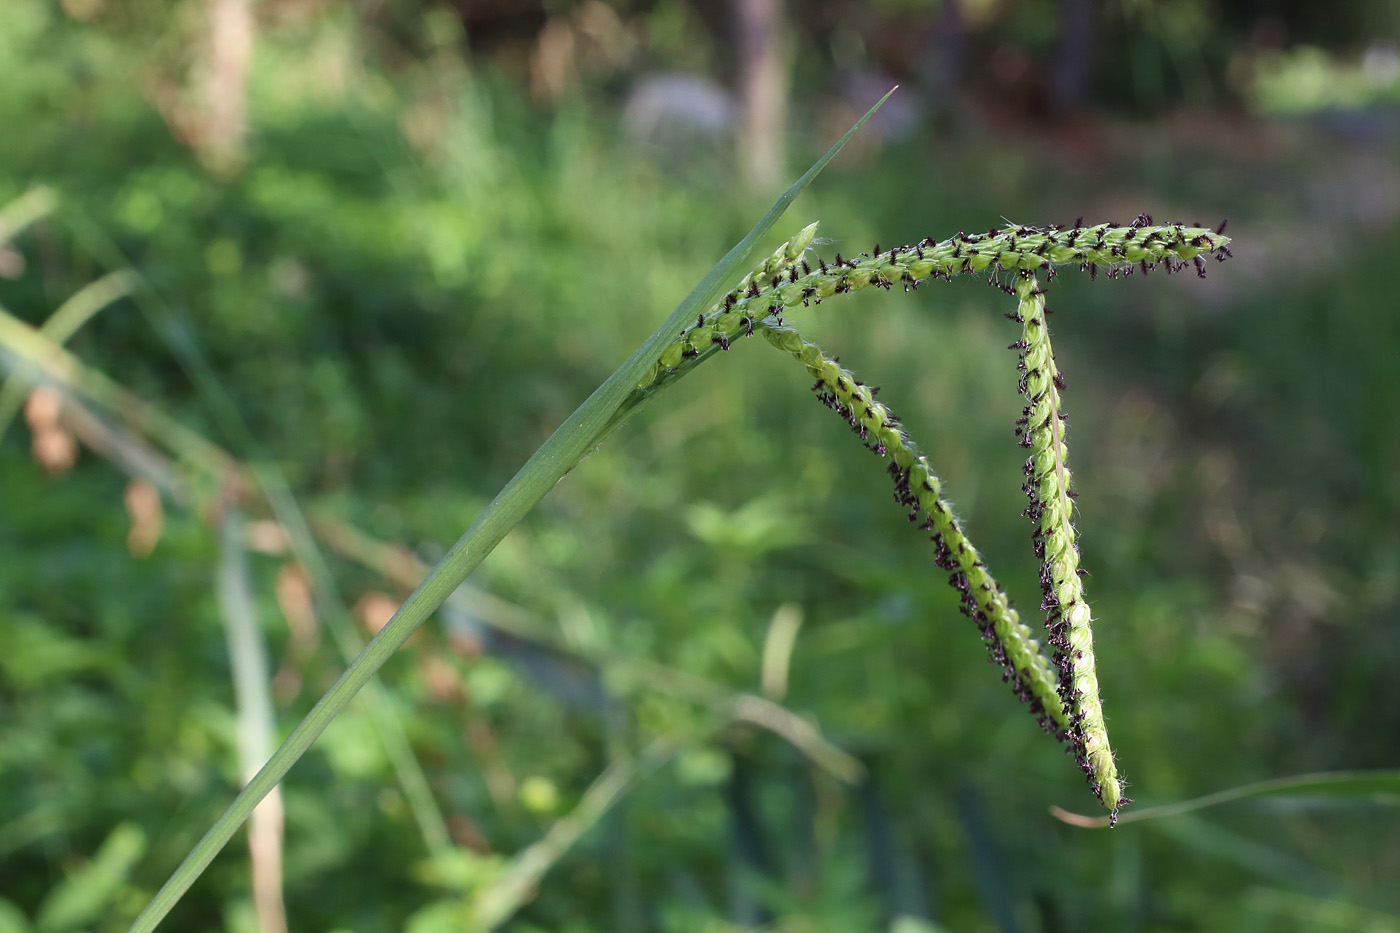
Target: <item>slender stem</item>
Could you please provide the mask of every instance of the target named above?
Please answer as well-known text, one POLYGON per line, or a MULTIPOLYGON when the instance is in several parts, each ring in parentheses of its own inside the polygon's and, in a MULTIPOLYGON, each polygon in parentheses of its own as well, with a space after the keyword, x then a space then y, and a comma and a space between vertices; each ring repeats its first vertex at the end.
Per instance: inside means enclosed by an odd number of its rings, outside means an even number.
POLYGON ((666 763, 685 747, 683 743, 669 736, 655 740, 635 757, 618 758, 609 765, 585 792, 575 809, 552 824, 544 837, 513 856, 501 875, 479 893, 473 906, 471 929, 485 932, 498 928, 530 897, 530 893, 547 872, 590 828, 598 823, 634 783, 666 763))
MULTIPOLYGON (((225 630, 239 724, 238 737, 240 768, 245 776, 253 775, 274 747, 275 724, 265 643, 256 613, 245 546, 242 514, 236 506, 229 504, 220 520, 219 537, 218 599, 225 630)), ((248 840, 253 898, 260 933, 286 933, 287 923, 282 889, 283 867, 284 807, 277 788, 254 809, 249 823, 248 840)))
POLYGON ((1187 800, 1136 809, 1115 819, 1111 816, 1091 816, 1068 812, 1058 807, 1049 808, 1050 814, 1063 822, 1084 828, 1109 828, 1116 823, 1126 823, 1165 818, 1250 798, 1285 795, 1295 797, 1316 796, 1326 798, 1329 806, 1344 798, 1354 798, 1365 804, 1394 807, 1400 804, 1400 769, 1321 772, 1270 779, 1238 786, 1187 800))
POLYGON ((290 768, 378 670, 548 492, 600 441, 618 410, 659 357, 662 349, 676 338, 698 312, 709 306, 754 246, 843 145, 888 98, 887 94, 775 202, 755 227, 700 282, 665 322, 554 432, 500 492, 321 699, 188 854, 180 866, 131 925, 132 933, 151 932, 234 834, 255 805, 282 779, 290 768))

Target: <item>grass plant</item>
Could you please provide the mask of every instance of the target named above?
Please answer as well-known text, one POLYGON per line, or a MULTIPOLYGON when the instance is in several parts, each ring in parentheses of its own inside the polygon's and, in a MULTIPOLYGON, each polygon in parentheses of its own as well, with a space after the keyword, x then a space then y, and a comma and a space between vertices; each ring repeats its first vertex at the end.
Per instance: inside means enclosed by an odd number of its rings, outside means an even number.
POLYGON ((641 403, 634 391, 689 323, 710 304, 760 240, 831 159, 888 98, 888 93, 776 201, 754 228, 702 279, 665 322, 568 418, 530 458, 433 569, 222 814, 133 923, 132 932, 153 930, 259 803, 404 642, 449 596, 549 490, 641 403))
MULTIPOLYGON (((1125 804, 1099 696, 1088 605, 1080 579, 1065 417, 1059 392, 1065 387, 1050 346, 1045 286, 1065 265, 1114 278, 1152 270, 1205 272, 1204 258, 1227 259, 1230 239, 1219 229, 1155 223, 1145 214, 1132 223, 1037 227, 1012 224, 977 233, 826 260, 812 252, 817 224, 804 227, 717 299, 752 247, 862 123, 858 124, 787 191, 752 231, 705 277, 660 328, 540 447, 252 779, 136 920, 131 929, 151 931, 298 758, 426 618, 438 609, 514 525, 582 458, 652 399, 740 339, 758 334, 805 367, 819 400, 846 422, 864 445, 887 463, 896 502, 929 534, 935 557, 1012 690, 1047 732, 1068 743, 1113 824, 1125 804), (959 522, 928 457, 872 388, 797 330, 783 313, 869 288, 914 290, 927 281, 976 274, 1016 299, 1018 362, 1025 407, 1017 432, 1030 452, 1025 469, 1033 548, 1041 562, 1042 608, 1047 614, 1045 646, 1024 623, 959 522)), ((305 563, 317 569, 323 599, 338 603, 309 529, 282 478, 265 463, 241 468, 231 457, 62 354, 57 345, 110 300, 139 287, 130 272, 103 279, 43 332, 31 334, 4 320, 0 338, 57 370, 57 379, 99 396, 122 397, 121 408, 145 413, 139 427, 171 438, 177 451, 205 462, 212 473, 241 476, 261 488, 305 563)), ((527 848, 486 887, 473 909, 474 923, 490 929, 509 917, 552 863, 610 807, 630 782, 676 754, 676 743, 660 740, 634 759, 618 758, 571 815, 560 820, 538 845, 527 848)), ((755 696, 718 705, 718 724, 746 718, 762 721, 848 780, 858 775, 860 765, 786 717, 786 711, 755 696)), ((197 351, 176 326, 169 339, 216 411, 233 412, 197 351)), ((415 761, 417 811, 431 849, 441 853, 449 843, 415 761)), ((395 760, 412 754, 401 740, 395 760)))

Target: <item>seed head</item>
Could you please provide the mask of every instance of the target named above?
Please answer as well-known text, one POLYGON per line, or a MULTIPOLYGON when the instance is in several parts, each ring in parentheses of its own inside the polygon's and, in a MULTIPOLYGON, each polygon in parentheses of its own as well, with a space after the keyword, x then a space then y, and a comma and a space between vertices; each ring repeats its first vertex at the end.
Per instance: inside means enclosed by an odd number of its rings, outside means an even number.
POLYGON ((1076 544, 1064 420, 1059 393, 1059 377, 1045 320, 1045 297, 1033 273, 1023 273, 1017 281, 1018 313, 1023 321, 1020 361, 1024 374, 1020 386, 1027 403, 1023 413, 1023 433, 1032 450, 1025 469, 1034 550, 1042 560, 1041 581, 1048 639, 1059 674, 1058 693, 1069 713, 1068 740, 1101 802, 1116 814, 1122 790, 1109 743, 1099 692, 1090 624, 1091 617, 1079 573, 1079 553, 1076 544))

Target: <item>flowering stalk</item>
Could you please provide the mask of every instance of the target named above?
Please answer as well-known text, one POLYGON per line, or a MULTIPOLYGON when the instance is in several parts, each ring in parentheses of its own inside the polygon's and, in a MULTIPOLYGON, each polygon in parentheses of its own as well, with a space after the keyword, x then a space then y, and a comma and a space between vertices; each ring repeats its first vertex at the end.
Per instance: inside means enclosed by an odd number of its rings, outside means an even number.
POLYGON ((938 243, 928 238, 917 244, 898 247, 846 260, 838 253, 832 262, 801 258, 815 232, 815 224, 804 229, 682 333, 681 339, 667 347, 637 387, 639 393, 649 392, 678 371, 686 370, 716 348, 727 349, 732 340, 751 335, 756 325, 770 318, 780 324, 783 311, 800 303, 804 306, 873 285, 888 289, 896 283, 911 289, 930 277, 950 279, 957 274, 989 272, 989 282, 995 283, 997 271, 1047 269, 1053 279, 1058 265, 1077 264, 1095 278, 1102 266, 1110 278, 1163 268, 1170 274, 1194 265, 1198 275, 1205 276, 1205 255, 1224 261, 1230 254, 1223 224, 1218 230, 1178 224, 1155 225, 1143 214, 1129 226, 1105 224, 1067 228, 1012 225, 983 234, 961 234, 938 243))
MULTIPOLYGON (((732 289, 705 313, 698 316, 695 324, 684 331, 681 339, 664 350, 660 358, 638 384, 637 391, 648 391, 683 374, 716 349, 728 350, 731 339, 752 334, 754 318, 742 311, 736 316, 729 313, 739 304, 748 309, 750 295, 757 295, 760 289, 785 281, 814 239, 818 224, 814 221, 764 259, 732 289)), ((758 304, 754 302, 753 314, 757 313, 758 304)))
POLYGON ((1114 813, 1127 803, 1110 749, 1098 685, 1090 624, 1091 615, 1081 584, 1072 502, 1071 475, 1066 463, 1065 420, 1058 392, 1065 386, 1053 357, 1046 319, 1045 294, 1033 272, 1021 271, 1015 289, 1020 302, 1015 318, 1022 324, 1022 337, 1013 347, 1020 349, 1020 390, 1027 403, 1016 430, 1031 453, 1024 467, 1027 478, 1024 488, 1030 503, 1026 511, 1033 523, 1032 539, 1037 556, 1043 561, 1040 575, 1049 645, 1054 649, 1054 662, 1059 671, 1058 692, 1069 713, 1068 741, 1096 796, 1114 813))
POLYGON ((1003 666, 1003 678, 1050 733, 1063 736, 1071 721, 1057 686, 1057 679, 1039 645, 998 586, 941 495, 941 482, 891 410, 873 397, 876 392, 790 327, 764 324, 759 329, 772 345, 793 355, 817 381, 814 388, 822 402, 842 417, 869 449, 890 461, 888 470, 895 484, 895 500, 909 510, 910 521, 920 521, 935 545, 935 564, 949 572, 949 584, 961 593, 961 610, 976 622, 992 659, 1003 666))
POLYGON ((981 234, 962 234, 938 243, 928 238, 916 244, 828 262, 803 256, 815 231, 814 223, 779 249, 665 348, 635 388, 623 410, 629 413, 663 387, 738 338, 761 331, 771 344, 795 356, 816 379, 817 396, 846 420, 868 448, 889 459, 896 500, 929 532, 936 548, 935 562, 950 573, 949 581, 962 595, 962 608, 979 626, 992 658, 1003 666, 1005 679, 1048 730, 1069 744, 1096 795, 1112 814, 1127 803, 1109 745, 1099 692, 1089 624, 1091 617, 1080 582, 1059 390, 1062 384, 1051 353, 1044 298, 1036 273, 1042 268, 1052 280, 1059 266, 1076 263, 1094 279, 1102 267, 1109 278, 1149 272, 1161 265, 1169 275, 1192 266, 1204 278, 1206 256, 1222 261, 1231 256, 1223 222, 1217 230, 1178 224, 1157 225, 1142 214, 1131 225, 1013 226, 981 234), (1053 659, 1049 659, 998 587, 941 497, 941 484, 891 411, 873 398, 875 393, 782 321, 782 312, 800 302, 804 306, 870 286, 915 288, 927 279, 988 271, 988 280, 1021 301, 1014 318, 1022 324, 1020 389, 1028 402, 1018 432, 1032 452, 1026 468, 1035 549, 1042 562, 1042 602, 1053 659), (1013 272, 1014 285, 1004 284, 1004 272, 1013 272))

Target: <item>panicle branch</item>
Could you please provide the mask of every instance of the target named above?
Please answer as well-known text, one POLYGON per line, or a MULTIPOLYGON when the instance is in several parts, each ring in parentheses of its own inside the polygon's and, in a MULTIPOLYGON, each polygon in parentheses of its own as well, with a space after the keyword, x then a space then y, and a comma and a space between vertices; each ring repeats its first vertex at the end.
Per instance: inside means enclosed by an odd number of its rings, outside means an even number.
POLYGON ((1022 490, 1028 495, 1034 549, 1041 562, 1042 610, 1047 611, 1047 637, 1058 672, 1058 692, 1069 713, 1068 741, 1096 796, 1114 813, 1126 802, 1111 751, 1099 691, 1090 625, 1091 616, 1082 585, 1073 516, 1071 474, 1067 465, 1066 424, 1059 393, 1065 385, 1054 360, 1046 318, 1045 294, 1032 271, 1021 271, 1015 288, 1019 301, 1016 317, 1022 324, 1019 367, 1023 374, 1018 387, 1027 403, 1017 429, 1030 453, 1024 469, 1027 478, 1022 490))
POLYGON ((930 536, 935 548, 935 564, 949 573, 948 583, 961 594, 961 610, 977 624, 992 660, 1003 667, 1003 678, 1048 732, 1062 737, 1071 722, 1046 655, 990 573, 941 495, 941 482, 892 411, 874 398, 874 391, 790 327, 762 324, 761 331, 772 345, 793 355, 817 381, 813 387, 820 401, 846 421, 869 450, 889 460, 888 471, 895 485, 894 498, 930 536))
POLYGON ((648 391, 673 372, 683 371, 717 348, 725 351, 733 340, 752 335, 755 327, 766 320, 781 325, 783 311, 799 304, 805 306, 871 286, 915 288, 929 278, 951 279, 954 275, 989 272, 989 283, 1000 284, 996 272, 1047 270, 1051 279, 1059 266, 1075 264, 1095 278, 1102 268, 1110 278, 1148 272, 1162 266, 1169 275, 1192 266, 1204 277, 1206 255, 1222 261, 1230 257, 1230 238, 1215 229, 1177 224, 1154 225, 1149 215, 1142 215, 1130 225, 1103 224, 1071 227, 1010 225, 984 233, 962 234, 937 243, 929 237, 915 244, 864 253, 853 259, 843 259, 838 252, 832 261, 803 258, 815 234, 816 224, 810 225, 763 262, 668 347, 638 385, 638 391, 648 391))

